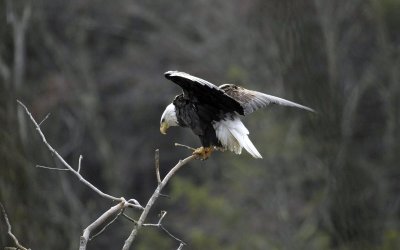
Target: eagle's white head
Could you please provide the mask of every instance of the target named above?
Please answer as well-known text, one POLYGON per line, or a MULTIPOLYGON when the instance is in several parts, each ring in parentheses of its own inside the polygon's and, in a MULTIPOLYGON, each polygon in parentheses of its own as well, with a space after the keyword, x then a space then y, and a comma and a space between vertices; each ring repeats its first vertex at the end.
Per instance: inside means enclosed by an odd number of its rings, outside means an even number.
POLYGON ((166 134, 167 129, 172 126, 178 126, 178 122, 176 114, 175 105, 172 103, 166 107, 166 108, 161 117, 160 124, 160 131, 162 134, 166 134))

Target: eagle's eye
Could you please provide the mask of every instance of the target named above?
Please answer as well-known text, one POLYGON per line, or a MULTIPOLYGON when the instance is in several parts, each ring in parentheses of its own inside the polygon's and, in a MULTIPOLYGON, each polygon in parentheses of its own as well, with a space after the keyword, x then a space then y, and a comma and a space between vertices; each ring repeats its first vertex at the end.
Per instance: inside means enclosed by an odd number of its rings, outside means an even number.
POLYGON ((162 118, 162 119, 161 123, 165 122, 165 118, 162 118))

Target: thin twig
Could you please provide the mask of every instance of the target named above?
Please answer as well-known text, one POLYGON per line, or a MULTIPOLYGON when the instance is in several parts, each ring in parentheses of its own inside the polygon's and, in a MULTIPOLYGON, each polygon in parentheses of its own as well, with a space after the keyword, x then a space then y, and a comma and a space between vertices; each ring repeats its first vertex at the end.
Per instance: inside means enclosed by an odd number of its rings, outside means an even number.
POLYGON ((177 241, 184 245, 186 245, 186 243, 177 237, 175 236, 171 233, 161 224, 143 224, 143 226, 148 227, 156 227, 161 229, 162 230, 172 238, 177 241))
POLYGON ((71 167, 57 151, 48 143, 46 138, 40 128, 40 127, 28 109, 21 101, 17 100, 18 103, 24 108, 27 115, 28 115, 35 126, 44 143, 47 147, 59 160, 63 165, 71 171, 74 175, 78 177, 78 179, 97 193, 101 196, 108 199, 115 201, 121 202, 125 200, 123 200, 114 196, 105 193, 100 190, 88 181, 83 177, 82 177, 80 173, 71 167))
POLYGON ((184 245, 186 245, 186 243, 181 240, 168 231, 162 224, 162 220, 163 220, 167 213, 166 211, 161 211, 160 218, 157 224, 143 224, 143 226, 149 226, 156 227, 161 229, 171 237, 177 241, 184 245))
POLYGON ((98 236, 105 231, 106 228, 114 222, 115 222, 116 219, 124 212, 124 208, 122 209, 121 210, 110 222, 109 222, 97 233, 91 237, 90 236, 89 241, 93 240, 94 238, 98 236))
POLYGON ((169 199, 172 198, 168 195, 160 193, 159 196, 162 197, 169 199))
MULTIPOLYGON (((167 174, 162 181, 159 172, 159 153, 157 149, 155 158, 156 162, 156 168, 157 180, 159 184, 153 194, 148 201, 145 208, 142 207, 137 200, 133 199, 126 201, 123 197, 119 198, 110 195, 103 192, 85 179, 84 179, 80 173, 82 156, 79 157, 78 170, 76 170, 70 166, 58 152, 47 142, 46 138, 40 128, 40 124, 38 124, 26 106, 18 100, 16 101, 24 108, 26 113, 35 126, 37 131, 42 139, 43 142, 52 154, 56 156, 61 163, 66 167, 66 169, 43 167, 45 166, 36 166, 39 167, 54 170, 67 170, 72 172, 81 181, 101 196, 114 201, 119 201, 119 204, 115 205, 105 212, 85 229, 80 239, 80 250, 86 250, 86 246, 92 231, 101 225, 105 223, 106 220, 118 212, 118 215, 110 222, 97 234, 90 239, 92 239, 103 232, 108 226, 116 220, 120 214, 129 219, 135 223, 134 227, 124 244, 123 250, 128 250, 135 238, 139 229, 141 228, 151 208, 161 193, 161 191, 175 173, 183 166, 197 157, 192 155, 178 162, 167 174), (137 222, 122 212, 127 207, 132 207, 143 210, 142 214, 137 222)), ((181 249, 185 243, 171 234, 170 232, 163 227, 161 223, 166 214, 165 210, 161 215, 158 224, 154 224, 160 228, 173 238, 180 242, 180 245, 178 249, 181 249)), ((182 146, 192 150, 195 150, 188 146, 176 143, 175 146, 182 146)), ((41 123, 47 119, 46 117, 41 123)))
POLYGON ((132 222, 136 224, 137 224, 137 221, 132 218, 126 214, 124 213, 122 213, 123 216, 132 222))
POLYGON ((179 250, 183 249, 184 244, 181 242, 177 250, 179 250))
POLYGON ((157 224, 150 224, 152 223, 143 224, 143 226, 153 226, 158 227, 160 226, 163 219, 167 213, 167 212, 163 210, 162 212, 161 210, 160 218, 157 224))
POLYGON ((10 223, 6 212, 4 207, 2 203, 0 201, 0 204, 5 221, 7 225, 7 232, 9 235, 13 240, 15 245, 16 245, 17 249, 26 250, 30 250, 21 245, 16 237, 12 232, 12 228, 10 223))
MULTIPOLYGON (((144 209, 136 199, 131 199, 127 201, 127 205, 128 207, 132 207, 136 208, 140 210, 143 210, 144 209)), ((121 199, 123 199, 122 197, 121 199)))
POLYGON ((51 170, 66 171, 70 171, 70 169, 64 168, 57 168, 44 166, 40 165, 37 165, 34 167, 47 169, 51 170))
MULTIPOLYGON (((98 218, 92 223, 87 227, 84 229, 83 234, 80 238, 80 245, 79 250, 86 250, 86 246, 90 236, 91 232, 104 223, 105 223, 106 220, 112 216, 117 213, 121 213, 128 205, 128 203, 127 202, 123 200, 123 201, 112 207, 105 212, 98 218)), ((115 219, 110 223, 108 224, 110 224, 115 221, 115 219)), ((107 224, 106 227, 108 226, 107 224)))
MULTIPOLYGON (((123 197, 119 198, 110 195, 103 192, 96 187, 84 178, 80 173, 82 156, 79 157, 78 170, 76 170, 70 166, 58 152, 47 142, 46 138, 41 130, 39 125, 33 117, 26 106, 18 100, 16 101, 24 108, 26 113, 29 117, 32 122, 35 126, 37 131, 42 139, 43 142, 47 147, 52 154, 56 156, 61 163, 66 167, 65 169, 57 168, 53 168, 37 165, 37 167, 53 170, 64 170, 71 171, 78 179, 97 193, 101 196, 108 199, 119 202, 120 203, 112 207, 104 213, 84 230, 82 235, 80 239, 80 250, 86 250, 86 246, 90 236, 91 232, 101 225, 109 218, 115 214, 120 210, 130 207, 138 209, 143 210, 143 208, 136 199, 131 199, 127 202, 123 197)), ((110 224, 116 220, 114 219, 101 230, 100 233, 110 224)))
POLYGON ((78 168, 77 172, 80 173, 81 167, 81 162, 83 157, 82 156, 81 154, 78 161, 78 168))
POLYGON ((184 147, 190 150, 195 151, 196 149, 189 146, 178 143, 173 144, 176 146, 184 147))
MULTIPOLYGON (((128 207, 132 207, 142 210, 144 209, 136 199, 131 199, 127 201, 127 205, 128 207)), ((121 199, 123 199, 122 197, 121 199)))
POLYGON ((161 183, 160 171, 159 160, 159 149, 156 149, 155 152, 155 164, 156 174, 158 185, 161 183))
POLYGON ((123 248, 123 250, 128 250, 132 244, 136 236, 138 231, 142 226, 151 208, 159 196, 159 195, 161 191, 168 182, 173 175, 183 166, 190 162, 190 161, 195 160, 197 156, 193 155, 191 155, 183 160, 179 160, 179 161, 167 174, 158 186, 148 201, 139 219, 135 225, 134 226, 129 236, 125 242, 123 248))
POLYGON ((159 218, 158 224, 161 224, 162 220, 163 220, 167 213, 167 211, 163 210, 162 209, 160 216, 160 220, 159 218))
POLYGON ((51 113, 48 113, 44 119, 37 125, 40 126, 41 126, 42 123, 47 120, 51 113))
POLYGON ((186 245, 186 243, 180 239, 175 236, 171 233, 162 225, 160 225, 159 228, 160 228, 165 232, 171 237, 177 241, 181 243, 180 244, 186 245))

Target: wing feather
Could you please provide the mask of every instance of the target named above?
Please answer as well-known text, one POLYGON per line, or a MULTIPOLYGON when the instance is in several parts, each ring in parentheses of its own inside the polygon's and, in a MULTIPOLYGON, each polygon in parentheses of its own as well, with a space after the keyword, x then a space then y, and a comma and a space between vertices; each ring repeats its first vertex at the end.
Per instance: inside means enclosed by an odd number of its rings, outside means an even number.
POLYGON ((183 72, 175 71, 169 71, 164 74, 166 78, 170 80, 180 86, 183 90, 185 98, 192 101, 197 100, 203 103, 206 103, 226 112, 236 112, 242 115, 244 114, 243 108, 239 102, 227 94, 217 86, 205 80, 191 75, 183 72))
POLYGON ((180 86, 185 89, 189 87, 192 84, 199 84, 203 86, 207 86, 208 88, 213 89, 217 91, 221 90, 215 85, 203 79, 196 77, 184 72, 174 71, 168 71, 164 74, 167 79, 168 79, 174 82, 180 86))
POLYGON ((315 112, 313 109, 285 99, 255 91, 246 89, 242 87, 232 84, 225 84, 218 87, 223 90, 224 90, 226 94, 230 96, 241 104, 244 110, 244 115, 249 114, 259 109, 267 106, 271 104, 275 104, 294 107, 306 110, 311 112, 315 112))

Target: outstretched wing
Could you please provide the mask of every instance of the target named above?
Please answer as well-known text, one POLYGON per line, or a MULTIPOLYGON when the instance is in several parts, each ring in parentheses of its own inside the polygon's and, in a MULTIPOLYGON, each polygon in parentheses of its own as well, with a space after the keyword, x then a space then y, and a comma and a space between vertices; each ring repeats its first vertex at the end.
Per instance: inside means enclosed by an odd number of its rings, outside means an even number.
POLYGON ((242 87, 232 84, 225 84, 218 87, 221 89, 228 95, 230 96, 241 104, 244 110, 244 116, 251 113, 270 104, 276 104, 304 109, 312 112, 316 112, 310 108, 285 99, 269 95, 259 92, 251 90, 246 89, 242 87))
POLYGON ((225 112, 236 112, 242 115, 244 114, 244 109, 240 103, 236 100, 227 94, 217 86, 205 80, 191 75, 183 72, 175 71, 169 71, 164 74, 166 78, 172 81, 178 85, 182 88, 184 93, 184 97, 192 101, 196 100, 203 103, 213 106, 225 112))

